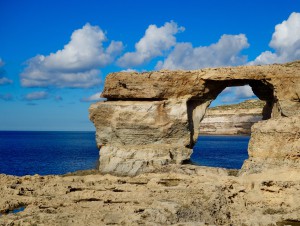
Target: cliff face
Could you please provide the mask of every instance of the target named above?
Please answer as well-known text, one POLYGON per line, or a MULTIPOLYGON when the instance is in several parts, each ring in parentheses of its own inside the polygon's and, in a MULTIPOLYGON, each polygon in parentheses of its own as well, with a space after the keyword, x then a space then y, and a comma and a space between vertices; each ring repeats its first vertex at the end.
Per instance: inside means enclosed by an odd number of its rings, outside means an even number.
POLYGON ((258 100, 248 100, 238 104, 226 105, 216 107, 208 108, 203 119, 200 124, 199 133, 201 134, 224 135, 234 135, 238 134, 249 135, 251 134, 251 128, 253 124, 257 122, 262 120, 262 112, 265 102, 258 100))

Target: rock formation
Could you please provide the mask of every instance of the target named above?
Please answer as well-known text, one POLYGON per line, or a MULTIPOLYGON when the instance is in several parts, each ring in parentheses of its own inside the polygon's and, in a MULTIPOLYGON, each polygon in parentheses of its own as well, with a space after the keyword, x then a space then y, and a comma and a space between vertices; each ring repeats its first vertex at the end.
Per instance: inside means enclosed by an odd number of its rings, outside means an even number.
POLYGON ((90 106, 90 119, 94 122, 96 129, 96 139, 100 152, 100 172, 121 175, 134 175, 144 172, 151 172, 159 169, 163 166, 170 164, 180 164, 189 159, 194 143, 198 136, 200 123, 210 103, 227 87, 233 86, 250 85, 258 98, 266 102, 263 111, 263 118, 268 120, 261 123, 254 127, 252 131, 249 152, 250 156, 243 168, 244 173, 251 172, 254 166, 255 170, 279 166, 271 164, 274 159, 278 162, 283 162, 298 167, 299 155, 299 136, 300 130, 299 123, 300 105, 300 61, 290 63, 259 66, 249 66, 214 68, 190 71, 163 71, 139 73, 133 72, 125 72, 113 73, 107 76, 102 97, 108 98, 106 102, 99 102, 90 106), (263 138, 269 141, 262 144, 263 138))
POLYGON ((90 109, 90 117, 97 129, 96 138, 100 153, 100 171, 86 171, 60 176, 31 176, 17 177, 0 174, 0 225, 172 225, 183 226, 206 225, 221 225, 270 226, 299 225, 300 219, 300 166, 300 99, 300 61, 281 65, 235 67, 231 68, 207 69, 195 71, 167 71, 143 73, 120 73, 110 74, 107 78, 103 95, 109 101, 93 104, 90 109), (257 96, 266 102, 263 113, 264 120, 254 124, 251 129, 251 137, 249 147, 249 158, 245 162, 242 169, 238 171, 181 164, 191 154, 193 143, 198 136, 200 123, 210 102, 226 87, 249 84, 257 96), (21 207, 25 210, 15 214, 10 212, 21 207), (123 175, 125 177, 117 177, 109 174, 123 175))
POLYGON ((258 100, 252 99, 254 100, 249 100, 236 104, 226 105, 208 108, 203 119, 200 124, 199 132, 200 134, 221 135, 238 135, 236 134, 250 135, 252 125, 257 122, 262 120, 262 110, 265 103, 266 102, 258 100))

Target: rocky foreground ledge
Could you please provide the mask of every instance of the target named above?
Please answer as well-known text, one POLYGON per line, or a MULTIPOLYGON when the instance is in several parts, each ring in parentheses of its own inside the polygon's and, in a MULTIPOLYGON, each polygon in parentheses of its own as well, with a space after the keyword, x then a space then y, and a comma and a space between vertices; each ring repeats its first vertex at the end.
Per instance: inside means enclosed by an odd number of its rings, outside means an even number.
POLYGON ((4 175, 0 175, 0 225, 179 225, 199 226, 204 225, 270 225, 279 226, 300 224, 300 175, 298 170, 282 169, 278 171, 271 170, 260 173, 236 177, 236 172, 218 168, 200 167, 188 165, 183 165, 175 168, 166 167, 163 172, 145 174, 133 177, 117 177, 109 175, 102 175, 97 171, 81 172, 63 176, 34 176, 16 177, 4 175), (8 212, 21 207, 25 207, 24 211, 15 214, 8 212))

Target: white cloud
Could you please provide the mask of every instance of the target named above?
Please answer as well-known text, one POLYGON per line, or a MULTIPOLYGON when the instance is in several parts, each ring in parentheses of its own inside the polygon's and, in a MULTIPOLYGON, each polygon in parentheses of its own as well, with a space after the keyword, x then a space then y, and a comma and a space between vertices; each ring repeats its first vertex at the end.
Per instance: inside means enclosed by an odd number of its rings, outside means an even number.
POLYGON ((37 92, 33 92, 28 94, 23 98, 26 100, 30 101, 34 100, 38 100, 47 99, 49 96, 47 92, 43 91, 39 91, 37 92))
POLYGON ((155 69, 183 69, 188 70, 193 69, 197 69, 205 67, 223 66, 234 65, 238 65, 246 63, 247 57, 240 54, 242 50, 249 47, 249 45, 246 37, 244 34, 234 35, 226 35, 226 34, 221 37, 217 43, 212 44, 208 46, 193 47, 191 43, 177 43, 174 49, 167 57, 164 61, 159 61, 155 69))
POLYGON ((121 72, 138 72, 138 71, 134 69, 128 68, 129 69, 121 70, 121 72))
POLYGON ((106 66, 113 62, 116 56, 120 54, 123 48, 122 42, 112 41, 107 48, 103 47, 103 42, 107 41, 105 34, 98 26, 92 26, 88 23, 81 28, 82 29, 75 30, 72 34, 70 42, 65 45, 63 49, 51 54, 47 56, 39 55, 28 60, 27 66, 21 75, 21 84, 26 87, 43 87, 52 86, 61 87, 84 88, 95 86, 99 84, 100 82, 99 74, 100 72, 99 68, 106 66))
POLYGON ((236 91, 235 92, 236 95, 240 98, 247 98, 255 96, 255 95, 252 90, 252 89, 249 85, 245 85, 247 86, 234 87, 236 91))
POLYGON ((171 21, 172 22, 166 22, 163 27, 158 27, 155 25, 150 25, 147 29, 144 36, 135 44, 135 52, 129 52, 123 55, 117 62, 119 66, 124 67, 129 67, 141 65, 149 61, 155 57, 164 55, 162 54, 176 44, 176 39, 175 34, 184 30, 184 27, 179 27, 175 22, 171 21))
MULTIPOLYGON (((60 72, 56 71, 48 71, 40 70, 40 68, 35 68, 35 66, 30 68, 29 75, 26 70, 21 75, 22 79, 21 80, 22 86, 29 87, 45 87, 52 86, 61 87, 82 88, 86 88, 94 86, 99 85, 101 81, 99 77, 100 70, 96 69, 89 70, 81 72, 67 73, 60 72)), ((34 64, 39 64, 39 62, 34 62, 34 64)), ((32 61, 36 61, 33 58, 32 61)))
POLYGON ((256 96, 253 92, 251 87, 249 85, 245 85, 245 86, 232 87, 228 87, 222 91, 222 92, 219 97, 221 98, 221 102, 226 103, 233 103, 238 102, 242 100, 256 98, 256 96))
MULTIPOLYGON (((0 58, 0 85, 5 85, 14 83, 13 82, 13 81, 9 79, 8 78, 3 76, 5 73, 6 72, 2 69, 1 68, 2 67, 4 66, 4 61, 0 58)), ((3 99, 2 97, 1 99, 3 99)))
POLYGON ((300 59, 300 13, 295 12, 290 15, 288 19, 279 24, 275 26, 275 31, 270 42, 269 46, 274 49, 274 52, 266 51, 260 54, 254 61, 248 64, 261 64, 282 63, 300 59))
POLYGON ((13 81, 5 77, 0 77, 0 85, 12 84, 13 82, 13 81))
POLYGON ((88 97, 85 97, 81 99, 81 102, 89 102, 102 101, 106 100, 106 98, 102 98, 100 97, 101 93, 102 92, 97 92, 99 93, 96 93, 88 97))

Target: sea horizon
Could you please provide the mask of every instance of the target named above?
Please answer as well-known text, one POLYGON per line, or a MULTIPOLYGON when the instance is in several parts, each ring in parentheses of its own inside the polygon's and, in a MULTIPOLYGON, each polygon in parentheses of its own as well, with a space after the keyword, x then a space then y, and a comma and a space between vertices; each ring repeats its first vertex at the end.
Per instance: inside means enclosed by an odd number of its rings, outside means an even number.
MULTIPOLYGON (((81 170, 85 170, 96 169, 99 159, 99 151, 96 144, 95 131, 0 131, 0 158, 1 162, 0 169, 0 173, 19 176, 39 174, 42 175, 59 175, 81 170)), ((193 153, 190 160, 192 164, 215 167, 239 169, 244 161, 248 156, 247 151, 249 136, 200 135, 193 149, 193 153)))

